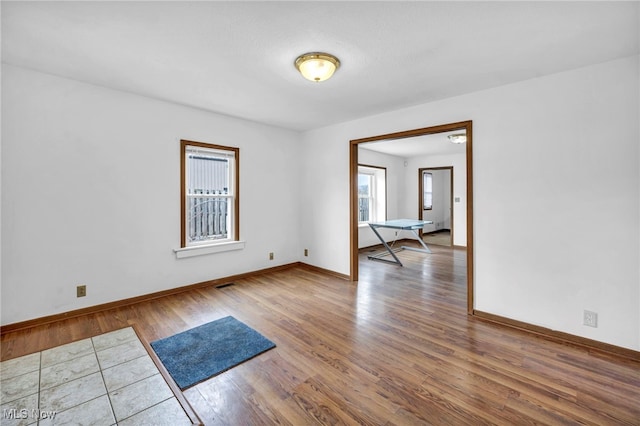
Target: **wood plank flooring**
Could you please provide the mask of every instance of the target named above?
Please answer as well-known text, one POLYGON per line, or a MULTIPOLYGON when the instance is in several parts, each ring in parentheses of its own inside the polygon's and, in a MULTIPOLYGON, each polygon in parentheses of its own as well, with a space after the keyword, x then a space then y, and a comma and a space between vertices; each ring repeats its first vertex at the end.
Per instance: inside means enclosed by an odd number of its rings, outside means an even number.
POLYGON ((134 324, 146 341, 156 340, 231 314, 275 342, 277 347, 243 364, 183 392, 206 425, 302 425, 325 424, 402 425, 514 425, 543 424, 640 425, 640 364, 631 360, 535 337, 526 333, 474 319, 466 315, 465 251, 432 245, 433 255, 404 251, 400 254, 404 267, 366 260, 367 250, 361 252, 360 281, 354 284, 303 266, 238 280, 234 285, 223 288, 208 287, 134 305, 4 335, 1 340, 1 358, 5 360, 134 324))

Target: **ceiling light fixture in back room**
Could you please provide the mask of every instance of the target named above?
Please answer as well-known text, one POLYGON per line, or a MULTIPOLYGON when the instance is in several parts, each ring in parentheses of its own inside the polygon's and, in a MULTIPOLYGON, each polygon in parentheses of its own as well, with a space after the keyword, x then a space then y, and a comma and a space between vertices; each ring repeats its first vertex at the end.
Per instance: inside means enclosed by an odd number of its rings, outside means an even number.
POLYGON ((467 138, 465 133, 456 133, 458 134, 454 134, 448 135, 448 138, 451 143, 457 144, 461 144, 466 142, 467 138))
POLYGON ((304 78, 314 82, 320 82, 329 79, 340 66, 340 61, 334 56, 328 53, 316 52, 310 52, 299 56, 295 61, 294 64, 304 78))

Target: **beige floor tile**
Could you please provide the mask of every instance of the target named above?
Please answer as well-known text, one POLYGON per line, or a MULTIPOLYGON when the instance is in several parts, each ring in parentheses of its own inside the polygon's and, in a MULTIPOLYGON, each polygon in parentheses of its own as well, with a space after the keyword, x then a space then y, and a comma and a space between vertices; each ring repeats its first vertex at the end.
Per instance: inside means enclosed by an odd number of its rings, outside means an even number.
POLYGON ((17 376, 30 372, 38 370, 40 367, 40 352, 28 355, 1 362, 0 363, 0 378, 2 380, 17 376))
POLYGON ((37 422, 37 417, 33 415, 37 412, 38 404, 38 394, 36 393, 30 395, 8 403, 0 405, 0 424, 3 426, 23 426, 33 424, 37 422))
POLYGON ((103 377, 108 391, 111 392, 133 383, 160 373, 151 358, 147 355, 141 357, 122 363, 110 368, 103 370, 103 377))
POLYGON ((134 340, 100 351, 96 352, 100 365, 103 370, 119 364, 148 354, 141 342, 138 340, 134 340))
POLYGON ((61 362, 65 362, 72 359, 89 354, 94 352, 93 345, 90 338, 67 344, 43 351, 42 352, 41 364, 42 368, 45 368, 61 362))
POLYGON ((5 404, 38 392, 38 387, 39 371, 34 371, 32 372, 2 380, 0 384, 0 404, 4 405, 5 404))
POLYGON ((117 346, 123 343, 134 340, 139 340, 133 328, 129 327, 100 335, 92 337, 92 340, 96 351, 100 351, 114 346, 117 346))
POLYGON ((191 425, 190 421, 133 329, 127 328, 0 363, 0 425, 5 426, 96 425, 114 426, 119 418, 123 425, 191 425))
POLYGON ((161 375, 158 374, 110 393, 110 398, 116 418, 119 421, 129 417, 142 411, 149 407, 173 397, 173 394, 161 375))
POLYGON ((41 370, 40 381, 40 391, 47 389, 99 371, 100 370, 95 353, 92 353, 64 362, 59 363, 41 370))
POLYGON ((82 404, 56 414, 53 418, 40 421, 39 426, 64 425, 83 425, 110 426, 116 423, 111 407, 108 396, 105 395, 86 402, 82 404))
POLYGON ((185 413, 181 406, 174 397, 167 400, 161 403, 136 414, 118 423, 119 426, 190 426, 192 423, 185 413))
POLYGON ((106 394, 106 389, 103 382, 101 373, 95 373, 40 392, 40 410, 53 411, 61 412, 98 397, 106 394))

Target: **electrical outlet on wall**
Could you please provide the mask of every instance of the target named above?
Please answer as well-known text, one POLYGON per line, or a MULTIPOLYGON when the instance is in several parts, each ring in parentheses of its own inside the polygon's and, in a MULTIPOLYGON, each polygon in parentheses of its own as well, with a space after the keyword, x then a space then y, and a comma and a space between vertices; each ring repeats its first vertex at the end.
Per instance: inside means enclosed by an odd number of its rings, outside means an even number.
POLYGON ((77 297, 85 297, 86 295, 86 285, 78 285, 77 288, 77 297))
POLYGON ((598 314, 595 312, 584 310, 583 317, 583 324, 587 326, 593 327, 597 327, 598 314))

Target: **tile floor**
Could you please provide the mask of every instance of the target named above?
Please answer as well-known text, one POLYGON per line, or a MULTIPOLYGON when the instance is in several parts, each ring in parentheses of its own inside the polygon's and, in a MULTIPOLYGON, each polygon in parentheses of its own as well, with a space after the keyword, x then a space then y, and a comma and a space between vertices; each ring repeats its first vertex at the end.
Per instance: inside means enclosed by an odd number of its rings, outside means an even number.
POLYGON ((0 425, 8 425, 143 425, 191 425, 190 421, 135 333, 134 329, 130 327, 21 357, 0 362, 0 425))

